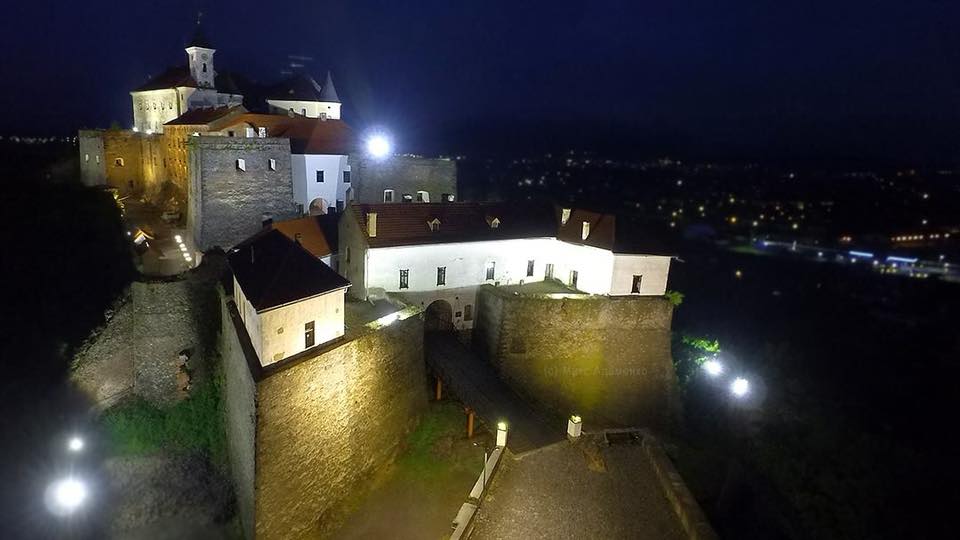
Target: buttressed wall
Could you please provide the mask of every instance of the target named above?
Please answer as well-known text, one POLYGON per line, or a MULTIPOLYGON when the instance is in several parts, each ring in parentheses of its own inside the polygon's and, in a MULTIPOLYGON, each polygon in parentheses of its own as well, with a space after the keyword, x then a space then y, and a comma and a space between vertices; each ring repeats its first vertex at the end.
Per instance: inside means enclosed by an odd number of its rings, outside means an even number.
POLYGON ((565 298, 551 298, 543 296, 516 296, 502 288, 485 285, 478 290, 473 342, 518 393, 564 416, 576 413, 597 422, 613 425, 668 427, 674 421, 677 404, 676 378, 672 363, 670 334, 673 305, 664 298, 632 296, 614 297, 585 295, 565 298))

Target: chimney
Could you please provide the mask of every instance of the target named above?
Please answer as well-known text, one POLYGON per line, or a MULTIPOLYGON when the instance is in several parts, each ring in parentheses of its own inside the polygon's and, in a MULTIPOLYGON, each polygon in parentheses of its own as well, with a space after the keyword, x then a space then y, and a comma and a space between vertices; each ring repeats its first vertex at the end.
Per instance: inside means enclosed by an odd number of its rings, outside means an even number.
POLYGON ((367 213, 367 222, 368 236, 372 238, 377 236, 377 213, 367 213))

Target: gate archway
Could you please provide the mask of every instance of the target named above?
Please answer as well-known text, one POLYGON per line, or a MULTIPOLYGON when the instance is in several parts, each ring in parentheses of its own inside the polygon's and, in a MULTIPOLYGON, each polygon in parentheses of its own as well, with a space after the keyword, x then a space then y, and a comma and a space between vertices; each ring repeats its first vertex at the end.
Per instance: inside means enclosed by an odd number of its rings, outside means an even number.
POLYGON ((310 202, 309 207, 309 215, 323 215, 327 214, 329 207, 329 203, 325 199, 321 198, 317 198, 310 202))
POLYGON ((424 328, 425 332, 448 332, 453 331, 453 309, 450 303, 444 300, 435 300, 427 306, 425 311, 424 328))

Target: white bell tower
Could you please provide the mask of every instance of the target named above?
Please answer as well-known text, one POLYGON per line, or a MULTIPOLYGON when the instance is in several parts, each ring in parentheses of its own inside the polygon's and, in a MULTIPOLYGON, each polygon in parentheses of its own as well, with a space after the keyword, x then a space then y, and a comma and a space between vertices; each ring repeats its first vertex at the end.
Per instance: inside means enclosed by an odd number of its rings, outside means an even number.
POLYGON ((188 56, 190 73, 200 88, 215 88, 214 56, 215 50, 206 39, 202 31, 198 17, 197 27, 196 32, 193 38, 185 49, 188 56))

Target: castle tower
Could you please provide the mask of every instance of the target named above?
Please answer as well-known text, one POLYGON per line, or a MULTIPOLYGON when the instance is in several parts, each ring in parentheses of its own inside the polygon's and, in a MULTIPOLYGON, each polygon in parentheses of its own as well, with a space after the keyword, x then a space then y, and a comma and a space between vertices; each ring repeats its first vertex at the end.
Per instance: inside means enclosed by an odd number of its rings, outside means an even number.
POLYGON ((214 68, 213 58, 215 50, 209 43, 205 37, 198 20, 197 28, 193 38, 185 49, 188 56, 190 73, 200 88, 214 88, 215 73, 214 68))

